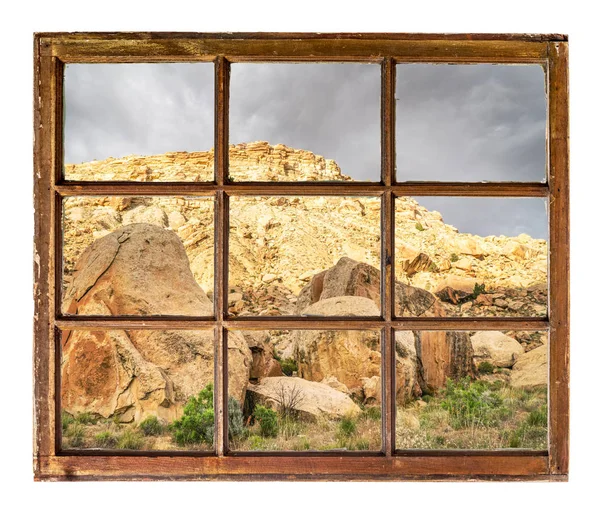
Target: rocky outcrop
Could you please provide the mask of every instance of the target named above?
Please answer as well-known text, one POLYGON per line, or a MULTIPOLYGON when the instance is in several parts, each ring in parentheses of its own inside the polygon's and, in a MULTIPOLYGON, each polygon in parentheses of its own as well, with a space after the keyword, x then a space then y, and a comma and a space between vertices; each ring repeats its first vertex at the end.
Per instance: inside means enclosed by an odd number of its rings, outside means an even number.
MULTIPOLYGON (((69 413, 88 412, 106 417, 117 416, 123 422, 138 421, 151 414, 170 422, 179 415, 185 401, 214 380, 214 340, 212 331, 162 330, 127 330, 98 331, 75 330, 62 333, 62 407, 69 413)), ((173 232, 146 224, 133 224, 115 231, 92 244, 82 255, 64 301, 64 312, 91 315, 212 315, 212 304, 192 276, 182 243, 173 232)), ((242 336, 234 331, 230 336, 228 350, 230 376, 229 393, 242 402, 248 380, 252 355, 242 336)))
POLYGON ((511 368, 515 362, 524 352, 524 350, 520 343, 516 340, 498 331, 481 331, 470 337, 474 352, 474 361, 476 365, 484 361, 489 363, 496 367, 511 368))
POLYGON ((248 384, 248 391, 249 399, 255 403, 263 404, 275 410, 280 410, 283 406, 302 416, 314 420, 322 416, 333 418, 340 418, 344 416, 354 416, 360 413, 360 408, 351 400, 349 396, 325 384, 294 377, 270 377, 261 379, 259 384, 248 384))
POLYGON ((548 345, 542 345, 520 356, 514 364, 512 369, 510 382, 513 387, 525 387, 548 386, 548 345))
MULTIPOLYGON (((334 377, 352 392, 359 392, 362 388, 362 378, 369 378, 380 374, 381 360, 379 335, 378 331, 358 330, 298 330, 293 332, 293 354, 298 367, 298 376, 311 381, 321 381, 328 377, 334 377)), ((322 315, 329 311, 329 303, 333 298, 313 304, 309 309, 322 315)), ((375 309, 371 300, 363 300, 372 304, 363 311, 369 312, 375 309)), ((361 311, 355 311, 357 315, 361 315, 361 311)))
MULTIPOLYGON (((229 146, 229 167, 231 176, 237 181, 277 181, 351 180, 342 173, 336 162, 305 150, 291 148, 282 144, 272 145, 265 141, 258 141, 229 146)), ((213 180, 214 160, 214 150, 195 152, 171 152, 160 155, 148 156, 133 155, 121 158, 115 158, 78 164, 65 164, 65 177, 70 180, 88 180, 92 175, 97 180, 132 181, 179 181, 208 182, 213 180)))
MULTIPOLYGON (((365 297, 373 301, 377 308, 380 303, 380 270, 372 266, 343 256, 333 267, 314 276, 308 285, 303 288, 297 300, 296 312, 304 315, 310 305, 331 298, 343 296, 365 297)), ((434 295, 424 290, 409 286, 397 281, 395 291, 396 316, 416 316, 439 315, 441 308, 434 295)), ((379 307, 377 311, 375 315, 379 315, 379 307)))

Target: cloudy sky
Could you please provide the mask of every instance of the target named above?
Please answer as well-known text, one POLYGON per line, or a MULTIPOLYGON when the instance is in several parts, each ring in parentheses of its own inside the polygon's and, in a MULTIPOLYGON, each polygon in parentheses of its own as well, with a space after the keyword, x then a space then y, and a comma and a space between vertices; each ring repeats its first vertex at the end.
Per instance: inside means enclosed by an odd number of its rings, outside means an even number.
MULTIPOLYGON (((546 118, 543 69, 539 66, 445 65, 411 64, 397 66, 396 123, 398 180, 505 181, 542 181, 545 173, 545 128, 546 118)), ((309 150, 336 160, 344 172, 357 180, 379 180, 380 171, 380 68, 373 64, 232 64, 230 116, 230 143, 263 140, 309 150)), ((213 111, 214 83, 212 63, 186 64, 86 64, 68 65, 65 72, 65 162, 74 163, 135 154, 148 155, 174 151, 199 151, 213 148, 213 111)), ((537 238, 547 237, 547 218, 543 199, 489 199, 419 198, 427 208, 440 211, 446 221, 462 231, 486 235, 515 235, 525 232, 537 238)))

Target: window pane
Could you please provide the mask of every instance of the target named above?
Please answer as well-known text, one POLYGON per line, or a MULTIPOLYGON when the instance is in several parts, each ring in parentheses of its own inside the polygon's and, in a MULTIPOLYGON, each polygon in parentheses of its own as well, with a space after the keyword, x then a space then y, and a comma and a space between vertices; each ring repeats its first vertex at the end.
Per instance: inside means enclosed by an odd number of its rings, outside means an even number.
POLYGON ((496 331, 466 332, 400 331, 395 333, 396 343, 396 445, 397 449, 501 449, 505 448, 546 449, 548 432, 547 409, 548 367, 548 338, 546 332, 496 331))
POLYGON ((230 179, 237 181, 285 181, 346 180, 379 181, 381 165, 380 148, 380 66, 372 64, 336 63, 296 64, 278 63, 254 64, 233 64, 231 68, 230 119, 230 168, 230 179))
POLYGON ((548 240, 548 221, 545 198, 509 198, 401 197, 396 199, 395 235, 396 239, 396 316, 410 316, 416 313, 401 301, 410 296, 406 291, 406 285, 419 289, 428 306, 416 315, 474 316, 545 317, 547 313, 548 240))
MULTIPOLYGON (((363 331, 275 330, 265 331, 232 332, 228 335, 244 336, 252 356, 245 397, 241 408, 235 399, 229 398, 230 446, 235 451, 315 451, 342 449, 381 451, 381 360, 379 331, 363 331), (233 416, 232 410, 240 413, 233 416)), ((247 375, 229 367, 229 390, 238 390, 247 375)), ((229 355, 233 351, 229 339, 229 355)))
POLYGON ((63 199, 63 313, 89 315, 169 315, 213 316, 214 252, 213 198, 163 197, 113 197, 71 197, 63 199))
MULTIPOLYGON (((214 331, 165 330, 161 331, 139 330, 76 330, 62 332, 61 378, 62 448, 83 449, 96 448, 118 450, 211 450, 213 446, 214 423, 213 392, 214 368, 214 331), (191 405, 189 414, 184 414, 185 405, 191 405)), ((248 363, 241 345, 229 353, 229 366, 233 371, 248 372, 248 363)), ((232 387, 231 393, 239 397, 243 392, 232 387)))
POLYGON ((229 310, 232 315, 378 316, 380 309, 379 269, 380 265, 380 198, 328 197, 244 197, 231 197, 230 212, 229 310))
POLYGON ((64 160, 65 164, 64 175, 67 180, 164 181, 213 181, 214 152, 214 69, 212 63, 158 64, 75 64, 66 66, 64 78, 64 160))
POLYGON ((540 65, 491 65, 487 64, 467 65, 402 64, 396 67, 396 159, 397 181, 546 181, 546 110, 545 75, 540 65))

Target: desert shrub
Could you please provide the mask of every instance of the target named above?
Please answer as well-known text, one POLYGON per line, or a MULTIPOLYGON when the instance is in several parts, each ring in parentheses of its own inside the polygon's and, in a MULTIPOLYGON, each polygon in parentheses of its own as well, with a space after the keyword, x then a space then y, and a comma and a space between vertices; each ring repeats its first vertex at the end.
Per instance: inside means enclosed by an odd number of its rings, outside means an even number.
POLYGON ((113 448, 117 446, 118 442, 118 438, 112 432, 108 431, 102 431, 95 436, 95 441, 97 446, 103 448, 113 448))
POLYGON ((363 411, 361 413, 361 418, 373 420, 377 421, 381 419, 381 407, 370 406, 369 407, 365 407, 363 411))
POLYGON ((450 424, 456 429, 478 426, 494 426, 503 417, 507 415, 508 411, 498 393, 491 390, 488 384, 480 381, 474 382, 468 378, 464 378, 456 382, 448 378, 446 388, 442 392, 442 399, 439 405, 450 414, 450 424))
POLYGON ((356 441, 356 450, 368 450, 370 446, 368 440, 364 439, 361 438, 356 441))
POLYGON ((185 405, 182 417, 174 421, 172 424, 173 440, 179 445, 189 445, 193 444, 204 443, 212 445, 214 434, 214 417, 213 388, 212 384, 208 384, 204 389, 199 392, 197 396, 192 396, 185 405))
POLYGON ((246 437, 246 429, 244 426, 243 412, 240 404, 234 397, 228 397, 228 436, 230 440, 235 438, 240 439, 246 437))
POLYGON ((84 412, 77 414, 74 419, 78 424, 85 425, 89 425, 96 424, 97 422, 97 418, 92 415, 91 413, 87 412, 84 412))
POLYGON ((353 418, 349 417, 343 417, 338 425, 338 429, 340 436, 349 437, 355 434, 357 430, 356 422, 353 418))
POLYGON ((485 284, 483 283, 481 284, 475 283, 473 293, 471 298, 476 299, 480 294, 484 294, 485 292, 485 284))
POLYGON ((419 231, 423 231, 425 230, 421 223, 419 222, 418 221, 415 225, 415 228, 419 231))
POLYGON ((68 413, 64 411, 61 414, 62 431, 64 433, 68 430, 69 426, 73 424, 75 421, 74 417, 68 413))
POLYGON ((294 419, 298 417, 298 409, 304 399, 304 395, 301 389, 294 384, 294 385, 287 389, 284 384, 281 382, 279 387, 275 393, 275 400, 277 403, 278 409, 280 414, 283 419, 294 419))
MULTIPOLYGON (((207 444, 212 445, 214 437, 214 402, 213 385, 209 384, 195 396, 191 397, 185 405, 182 417, 174 421, 171 425, 171 429, 174 441, 179 445, 207 444)), ((228 430, 229 438, 243 438, 246 433, 243 420, 243 413, 240 404, 236 399, 229 397, 228 402, 228 430)))
POLYGON ((118 449, 131 450, 137 450, 141 449, 144 445, 144 439, 141 433, 133 429, 128 429, 120 434, 117 440, 116 446, 118 449))
POLYGON ((494 370, 494 366, 489 362, 485 361, 483 361, 478 365, 478 369, 479 373, 484 374, 493 374, 494 370))
POLYGON ((279 359, 280 363, 283 374, 287 376, 293 376, 294 372, 297 372, 298 368, 296 363, 292 358, 288 358, 286 359, 279 359))
POLYGON ((85 430, 82 425, 74 423, 67 429, 68 445, 71 447, 83 447, 85 442, 85 430))
POLYGON ((273 437, 277 436, 278 431, 278 427, 277 416, 276 412, 269 408, 267 408, 261 405, 257 405, 254 411, 254 415, 256 420, 259 424, 261 436, 268 437, 273 437))
POLYGON ((260 436, 256 435, 253 435, 248 438, 248 443, 250 447, 251 450, 261 450, 266 448, 266 443, 264 439, 260 436))
POLYGON ((142 432, 145 436, 153 436, 160 435, 164 430, 163 426, 160 422, 156 416, 150 416, 140 423, 139 427, 142 432))
POLYGON ((456 253, 452 253, 450 257, 451 262, 457 262, 459 259, 458 255, 456 253))
POLYGON ((526 421, 529 426, 539 426, 546 427, 548 423, 547 416, 547 411, 545 407, 542 407, 538 409, 530 412, 528 416, 526 421))

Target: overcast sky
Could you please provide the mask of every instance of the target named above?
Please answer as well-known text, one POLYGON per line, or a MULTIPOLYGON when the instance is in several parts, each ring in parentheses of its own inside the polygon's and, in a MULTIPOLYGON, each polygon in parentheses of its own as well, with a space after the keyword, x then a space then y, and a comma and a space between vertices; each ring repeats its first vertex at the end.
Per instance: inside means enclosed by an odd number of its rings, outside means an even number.
MULTIPOLYGON (((543 69, 537 65, 521 66, 407 64, 397 66, 396 122, 398 180, 451 180, 455 181, 508 180, 543 181, 545 166, 545 130, 546 118, 543 69)), ((358 180, 379 180, 380 171, 380 68, 373 64, 232 64, 230 116, 230 143, 265 140, 311 151, 337 161, 343 172, 358 180)), ((214 79, 212 63, 186 64, 85 64, 67 65, 65 75, 65 163, 76 163, 135 154, 148 155, 174 151, 201 151, 214 147, 213 118, 214 79)), ((489 200, 485 199, 419 198, 426 208, 440 211, 445 220, 462 231, 486 235, 515 235, 524 232, 538 238, 547 236, 547 217, 542 199, 489 200)))

